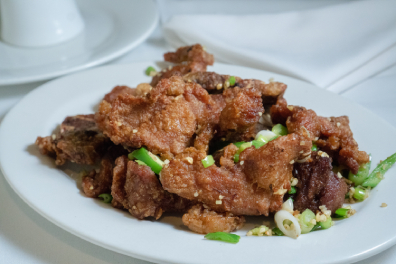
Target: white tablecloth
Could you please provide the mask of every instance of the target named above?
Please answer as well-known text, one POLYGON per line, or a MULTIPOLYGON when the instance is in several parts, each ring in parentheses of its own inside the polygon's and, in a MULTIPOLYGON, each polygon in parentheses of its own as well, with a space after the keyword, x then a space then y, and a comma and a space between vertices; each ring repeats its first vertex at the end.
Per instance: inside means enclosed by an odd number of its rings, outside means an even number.
MULTIPOLYGON (((99 264, 122 263, 139 264, 147 262, 119 254, 97 246, 83 240, 63 230, 42 217, 21 200, 8 184, 0 171, 0 263, 14 264, 27 263, 37 264, 48 263, 66 264, 73 263, 92 263, 99 264)), ((395 88, 396 80, 396 66, 346 92, 342 96, 361 104, 386 120, 396 127, 396 92, 395 88)), ((128 63, 140 61, 155 60, 162 58, 162 54, 170 49, 158 29, 150 38, 141 45, 124 56, 108 64, 128 63)), ((0 86, 0 121, 11 107, 15 105, 23 96, 44 82, 23 85, 7 86, 0 86)), ((386 264, 396 263, 396 246, 382 253, 367 260, 359 262, 359 264, 379 263, 386 264)))

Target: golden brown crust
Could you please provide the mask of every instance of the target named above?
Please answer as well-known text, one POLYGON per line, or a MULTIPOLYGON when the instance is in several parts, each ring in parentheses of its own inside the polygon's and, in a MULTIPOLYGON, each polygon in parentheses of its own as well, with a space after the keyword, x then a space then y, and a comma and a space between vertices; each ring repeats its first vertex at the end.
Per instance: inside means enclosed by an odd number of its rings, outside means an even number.
POLYGON ((186 83, 179 77, 174 77, 162 80, 159 85, 144 97, 127 94, 121 94, 111 105, 106 101, 102 101, 96 114, 96 120, 99 126, 108 137, 116 144, 122 144, 127 147, 138 148, 145 146, 155 154, 161 154, 163 158, 170 158, 175 154, 182 152, 186 148, 193 144, 194 134, 197 139, 195 145, 198 148, 206 150, 209 142, 212 136, 212 131, 215 125, 218 121, 220 111, 207 92, 198 85, 193 83, 186 83))
POLYGON ((231 213, 228 212, 224 213, 218 213, 212 210, 206 209, 200 204, 192 207, 188 212, 189 213, 184 214, 182 218, 183 224, 187 226, 191 230, 197 233, 204 234, 215 232, 231 232, 242 228, 245 222, 245 218, 242 216, 235 216, 231 213))
POLYGON ((206 153, 192 148, 187 149, 180 154, 161 170, 160 180, 165 190, 180 195, 180 196, 194 201, 201 202, 216 212, 230 212, 237 215, 267 215, 271 212, 278 211, 282 203, 283 195, 273 195, 272 191, 265 190, 257 187, 257 185, 249 181, 243 172, 243 168, 239 163, 235 165, 232 159, 235 152, 235 146, 231 143, 229 152, 226 146, 225 155, 221 159, 221 168, 214 165, 204 168, 201 161, 206 157, 206 153))

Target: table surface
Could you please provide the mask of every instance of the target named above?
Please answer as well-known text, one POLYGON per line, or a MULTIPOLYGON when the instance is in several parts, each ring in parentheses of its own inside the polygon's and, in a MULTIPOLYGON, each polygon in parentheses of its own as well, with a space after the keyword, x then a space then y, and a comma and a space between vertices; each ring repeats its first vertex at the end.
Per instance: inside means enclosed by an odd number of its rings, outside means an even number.
MULTIPOLYGON (((9 186, 1 172, 0 174, 0 263, 57 263, 61 264, 72 263, 94 263, 98 264, 121 263, 150 263, 107 250, 77 237, 65 231, 42 217, 21 200, 15 192, 9 186)), ((362 105, 387 121, 396 127, 396 108, 395 104, 396 100, 396 66, 378 75, 373 77, 343 93, 342 96, 362 105)), ((165 52, 172 49, 168 47, 158 28, 151 37, 138 47, 122 57, 107 64, 122 64, 141 61, 159 60, 165 52)), ((45 82, 39 82, 22 85, 0 86, 0 123, 6 114, 22 97, 45 82)), ((396 263, 396 245, 382 253, 360 262, 358 264, 378 263, 387 264, 396 263)))

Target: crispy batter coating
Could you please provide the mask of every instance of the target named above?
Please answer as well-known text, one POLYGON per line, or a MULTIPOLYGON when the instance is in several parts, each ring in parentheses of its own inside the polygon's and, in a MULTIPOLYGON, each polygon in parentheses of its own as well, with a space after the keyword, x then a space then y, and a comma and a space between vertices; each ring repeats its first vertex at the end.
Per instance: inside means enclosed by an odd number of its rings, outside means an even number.
POLYGON ((191 230, 197 233, 204 234, 215 232, 231 232, 242 228, 245 222, 245 218, 242 216, 235 216, 231 213, 228 212, 224 213, 218 213, 212 210, 206 209, 200 204, 199 204, 192 207, 188 212, 189 213, 184 214, 182 218, 183 224, 187 226, 191 230))
POLYGON ((317 154, 317 152, 312 152, 312 162, 300 163, 295 164, 293 171, 293 176, 298 179, 298 183, 296 186, 298 191, 294 199, 294 206, 296 210, 303 211, 306 209, 310 209, 314 212, 320 210, 318 206, 325 205, 327 209, 332 211, 332 213, 343 205, 346 194, 348 190, 348 186, 343 179, 338 178, 336 174, 332 171, 331 158, 327 157, 322 157, 317 154))
POLYGON ((170 158, 175 154, 182 152, 185 148, 193 145, 197 148, 207 150, 209 141, 212 137, 214 127, 218 120, 220 114, 220 110, 207 92, 198 85, 193 83, 186 83, 179 77, 174 76, 169 79, 165 79, 160 82, 156 88, 151 90, 145 97, 126 94, 119 95, 115 101, 111 104, 106 101, 102 101, 96 114, 96 120, 101 130, 116 144, 122 144, 127 147, 138 148, 145 146, 155 154, 161 154, 163 158, 170 158))
POLYGON ((113 173, 113 183, 111 188, 113 199, 115 204, 122 204, 124 208, 128 210, 133 216, 139 219, 143 219, 149 217, 154 217, 155 219, 159 219, 165 211, 184 212, 191 206, 191 202, 176 195, 166 192, 162 187, 155 174, 148 166, 140 165, 133 161, 129 161, 126 156, 121 156, 116 161, 116 166, 113 173))
POLYGON ((305 127, 310 134, 312 140, 314 140, 320 150, 324 151, 340 164, 346 166, 352 173, 356 174, 360 165, 369 162, 369 157, 365 151, 359 151, 357 142, 354 140, 352 132, 349 125, 349 118, 346 116, 325 118, 317 115, 313 110, 308 110, 303 107, 295 106, 287 106, 287 101, 283 99, 271 108, 271 115, 274 122, 278 123, 286 124, 290 133, 300 129, 301 127, 305 127))
POLYGON ((233 89, 224 90, 224 94, 226 104, 224 108, 221 113, 220 118, 219 125, 221 131, 226 131, 230 130, 238 132, 244 132, 250 127, 254 125, 259 122, 260 116, 264 111, 260 92, 254 88, 241 89, 237 87, 233 89))
POLYGON ((35 143, 39 148, 41 154, 50 156, 56 158, 55 162, 58 166, 63 164, 68 160, 80 164, 86 164, 93 165, 104 155, 109 147, 113 145, 111 141, 98 128, 95 122, 93 113, 90 115, 80 115, 67 117, 62 123, 60 127, 60 131, 54 135, 43 138, 42 137, 38 137, 35 143))
POLYGON ((105 100, 110 103, 114 102, 115 99, 121 94, 127 94, 136 95, 136 89, 128 87, 129 86, 117 86, 113 88, 111 92, 107 93, 104 97, 104 101, 105 100))
POLYGON ((240 163, 234 164, 233 157, 237 149, 235 145, 231 144, 225 148, 224 155, 220 160, 221 167, 214 165, 204 168, 201 161, 206 157, 206 153, 192 148, 187 149, 180 154, 161 170, 160 180, 164 189, 188 199, 202 203, 217 212, 230 212, 237 215, 267 215, 271 212, 279 210, 282 204, 283 195, 274 195, 272 191, 259 188, 253 182, 249 181, 243 170, 245 169, 240 163))
POLYGON ((294 163, 305 159, 309 159, 311 152, 312 143, 308 137, 295 133, 293 133, 286 136, 282 136, 276 139, 271 141, 262 147, 258 149, 251 147, 247 149, 240 154, 240 161, 243 161, 243 171, 253 183, 257 183, 259 187, 268 190, 272 190, 276 193, 277 191, 282 192, 287 192, 284 190, 290 190, 290 181, 292 177, 292 171, 294 163))

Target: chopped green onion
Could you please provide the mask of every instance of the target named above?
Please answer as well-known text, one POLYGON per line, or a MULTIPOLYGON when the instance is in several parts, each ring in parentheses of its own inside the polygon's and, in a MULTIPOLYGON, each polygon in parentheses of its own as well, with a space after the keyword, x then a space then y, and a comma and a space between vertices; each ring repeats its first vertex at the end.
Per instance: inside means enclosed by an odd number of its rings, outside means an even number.
POLYGON ((272 229, 273 234, 277 236, 284 236, 284 233, 277 227, 276 227, 272 229))
POLYGON ((326 221, 322 222, 319 222, 320 225, 322 229, 327 229, 331 227, 332 225, 332 218, 330 217, 328 217, 326 221))
POLYGON ((239 148, 240 148, 241 145, 247 142, 241 141, 243 142, 238 142, 232 143, 239 148))
POLYGON ((301 233, 304 234, 309 233, 312 229, 314 226, 315 225, 311 222, 314 218, 315 220, 315 215, 310 209, 306 209, 299 217, 299 221, 301 228, 301 233))
POLYGON ((313 142, 311 149, 311 151, 317 151, 318 149, 316 144, 314 143, 313 142))
POLYGON ((162 166, 165 164, 158 157, 147 150, 143 147, 139 149, 134 151, 128 155, 128 158, 132 160, 134 158, 143 162, 152 169, 154 173, 159 174, 162 169, 162 166))
POLYGON ((266 226, 264 225, 260 225, 262 226, 259 226, 255 228, 254 228, 247 233, 247 236, 251 236, 252 235, 257 236, 261 236, 266 235, 266 232, 270 229, 266 226))
POLYGON ((371 158, 370 156, 370 161, 367 163, 360 166, 356 175, 351 172, 349 172, 348 179, 354 183, 356 185, 354 186, 362 185, 363 182, 368 178, 369 172, 371 165, 371 158))
POLYGON ((153 76, 153 73, 156 73, 155 67, 154 69, 152 66, 150 66, 145 70, 145 74, 149 76, 153 76))
POLYGON ((228 82, 229 80, 230 86, 234 86, 236 81, 235 76, 230 76, 228 82))
POLYGON ((336 216, 343 217, 347 217, 349 210, 350 209, 342 208, 338 208, 335 212, 336 216))
POLYGON ((393 154, 379 164, 370 174, 366 180, 362 183, 362 186, 367 187, 371 187, 373 188, 377 186, 379 182, 383 179, 384 175, 387 171, 396 161, 396 153, 393 154))
POLYGON ((239 162, 239 154, 247 148, 252 146, 252 142, 243 142, 245 143, 241 144, 238 150, 234 156, 234 162, 239 162))
POLYGON ((259 132, 258 132, 255 138, 255 140, 261 141, 265 143, 267 143, 277 138, 278 136, 278 135, 271 131, 267 130, 263 130, 259 132))
POLYGON ((291 186, 291 188, 288 192, 288 194, 294 194, 298 191, 297 190, 294 186, 291 186))
POLYGON ((142 161, 138 160, 135 160, 137 164, 138 163, 140 165, 148 166, 147 165, 147 164, 142 161))
POLYGON ((272 132, 279 136, 283 136, 288 134, 288 131, 286 127, 280 124, 276 124, 272 129, 272 132))
POLYGON ((110 203, 111 202, 113 198, 111 194, 105 193, 101 194, 97 197, 104 199, 102 200, 106 203, 110 203))
POLYGON ((315 231, 321 228, 321 227, 320 223, 318 223, 315 225, 314 226, 311 230, 311 232, 315 231))
POLYGON ((216 240, 235 244, 239 242, 240 236, 237 235, 224 232, 216 232, 212 233, 208 233, 205 237, 206 239, 211 240, 216 240))
POLYGON ((208 155, 207 157, 206 155, 206 158, 202 160, 202 163, 205 168, 206 168, 214 164, 215 162, 212 155, 208 155))
POLYGON ((366 199, 369 195, 369 190, 368 190, 365 188, 361 186, 357 186, 355 189, 354 193, 353 194, 353 198, 354 198, 359 201, 362 201, 366 199))
POLYGON ((257 140, 253 140, 252 143, 253 146, 257 149, 265 145, 266 143, 262 141, 257 140))

